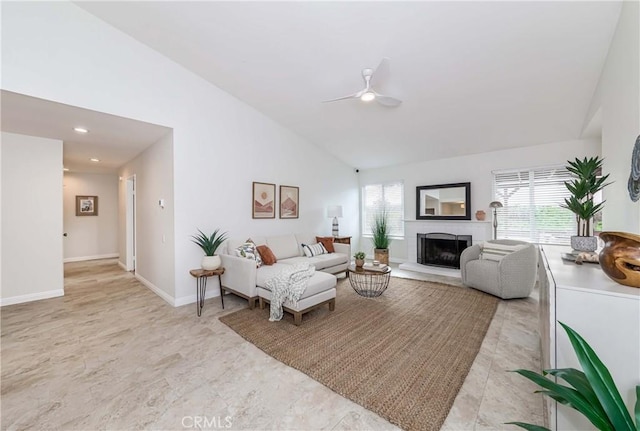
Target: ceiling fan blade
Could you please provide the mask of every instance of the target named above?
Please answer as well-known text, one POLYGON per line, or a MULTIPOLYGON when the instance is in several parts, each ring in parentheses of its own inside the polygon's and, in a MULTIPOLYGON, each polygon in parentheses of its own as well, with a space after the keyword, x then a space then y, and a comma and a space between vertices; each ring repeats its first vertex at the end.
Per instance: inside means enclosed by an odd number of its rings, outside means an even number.
POLYGON ((380 95, 381 94, 376 94, 376 96, 375 100, 376 100, 382 105, 390 107, 395 107, 401 104, 402 102, 401 100, 390 96, 380 95))
POLYGON ((337 101, 349 99, 355 99, 360 98, 364 90, 362 90, 353 94, 346 96, 336 98, 328 100, 322 101, 322 103, 325 103, 337 101))
POLYGON ((384 57, 376 68, 373 72, 371 79, 371 85, 378 88, 384 88, 385 83, 389 82, 390 72, 390 58, 384 57))

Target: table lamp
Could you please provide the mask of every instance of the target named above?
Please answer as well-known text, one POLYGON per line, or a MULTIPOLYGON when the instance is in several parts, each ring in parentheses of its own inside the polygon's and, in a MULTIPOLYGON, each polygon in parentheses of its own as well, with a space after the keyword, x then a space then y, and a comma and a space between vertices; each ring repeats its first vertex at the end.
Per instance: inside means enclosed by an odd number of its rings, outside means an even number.
POLYGON ((331 218, 332 216, 333 218, 332 230, 332 234, 335 238, 339 236, 338 217, 342 217, 342 205, 335 205, 333 206, 329 206, 327 210, 327 216, 331 218))
POLYGON ((489 204, 489 205, 493 210, 493 239, 497 239, 497 228, 498 224, 497 217, 497 208, 502 208, 503 204, 499 201, 494 201, 489 204))

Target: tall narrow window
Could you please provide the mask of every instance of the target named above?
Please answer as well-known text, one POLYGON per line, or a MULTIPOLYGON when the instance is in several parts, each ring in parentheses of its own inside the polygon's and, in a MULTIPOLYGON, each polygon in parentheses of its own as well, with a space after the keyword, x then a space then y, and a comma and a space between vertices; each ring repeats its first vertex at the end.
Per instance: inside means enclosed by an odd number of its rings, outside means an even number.
POLYGON ((371 236, 375 215, 384 209, 388 216, 388 222, 390 229, 390 236, 398 238, 404 238, 404 194, 402 182, 389 182, 391 183, 365 185, 362 189, 362 236, 371 236))
POLYGON ((499 171, 494 172, 494 182, 493 186, 495 199, 503 203, 503 208, 497 209, 498 219, 498 227, 497 234, 498 238, 504 238, 522 240, 535 243, 569 245, 571 235, 575 235, 576 223, 574 214, 560 206, 570 195, 564 183, 572 177, 563 165, 525 170, 499 171))

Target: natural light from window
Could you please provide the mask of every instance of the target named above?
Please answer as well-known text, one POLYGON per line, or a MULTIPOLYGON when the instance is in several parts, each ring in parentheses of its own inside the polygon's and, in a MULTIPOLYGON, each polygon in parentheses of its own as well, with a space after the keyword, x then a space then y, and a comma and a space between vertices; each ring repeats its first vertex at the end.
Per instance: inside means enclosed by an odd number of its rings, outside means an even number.
POLYGON ((384 209, 388 215, 388 221, 390 229, 390 236, 394 238, 404 238, 404 189, 402 181, 398 181, 381 184, 372 184, 363 186, 362 191, 362 236, 371 236, 375 215, 384 209))
POLYGON ((567 209, 561 207, 565 198, 571 196, 564 183, 572 177, 564 166, 552 166, 525 170, 495 171, 493 188, 495 200, 501 201, 504 207, 497 210, 498 218, 497 238, 502 239, 509 239, 522 240, 534 243, 569 245, 571 236, 576 234, 576 221, 574 215, 567 209))

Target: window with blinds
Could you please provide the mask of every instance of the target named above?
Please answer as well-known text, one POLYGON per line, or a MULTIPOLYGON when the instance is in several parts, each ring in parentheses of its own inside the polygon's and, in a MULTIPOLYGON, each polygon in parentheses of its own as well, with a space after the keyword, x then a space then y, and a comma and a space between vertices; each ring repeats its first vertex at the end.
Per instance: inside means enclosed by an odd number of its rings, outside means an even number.
POLYGON ((572 177, 564 166, 555 166, 526 170, 504 171, 494 171, 494 193, 495 199, 503 203, 503 208, 497 208, 498 222, 497 237, 520 240, 542 244, 552 244, 569 245, 571 236, 576 234, 576 222, 574 214, 568 210, 560 207, 566 197, 571 196, 563 183, 572 177))
POLYGON ((384 209, 387 213, 390 230, 390 236, 398 238, 404 238, 404 205, 403 200, 404 194, 402 182, 389 182, 391 183, 365 185, 362 189, 362 236, 371 236, 375 215, 384 209))

